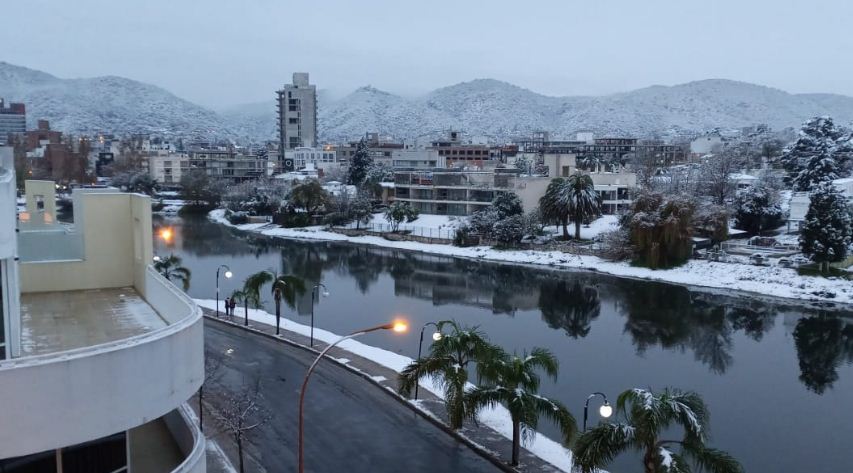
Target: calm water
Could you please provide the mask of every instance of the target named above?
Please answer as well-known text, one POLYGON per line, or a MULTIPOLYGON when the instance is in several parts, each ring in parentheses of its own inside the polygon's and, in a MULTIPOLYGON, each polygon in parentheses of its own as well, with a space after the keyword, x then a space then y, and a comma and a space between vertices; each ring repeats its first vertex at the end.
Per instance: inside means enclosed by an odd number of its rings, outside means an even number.
MULTIPOLYGON (((669 386, 699 391, 711 408, 712 445, 732 452, 750 472, 853 472, 853 352, 853 313, 836 309, 817 309, 740 297, 733 297, 666 284, 628 280, 586 273, 532 269, 337 243, 309 243, 252 237, 203 220, 156 220, 155 225, 171 224, 177 236, 169 246, 157 241, 156 254, 178 253, 192 272, 191 296, 214 299, 215 271, 219 264, 228 264, 235 273, 234 280, 221 281, 224 298, 247 275, 267 268, 304 277, 309 288, 321 280, 331 291, 315 308, 316 326, 340 333, 384 322, 398 314, 405 314, 416 330, 403 336, 379 333, 365 335, 362 341, 413 357, 417 354, 418 328, 425 322, 451 318, 482 328, 495 343, 519 352, 534 346, 548 347, 561 361, 561 374, 558 382, 543 384, 542 393, 563 401, 581 422, 585 397, 594 390, 606 393, 613 401, 621 390, 637 386, 658 389, 669 386)), ((306 294, 294 308, 284 308, 284 317, 308 324, 311 294, 306 294)), ((622 472, 641 471, 638 458, 620 458, 611 469, 622 472)), ((591 423, 597 422, 597 404, 590 410, 591 423)), ((273 312, 271 297, 267 296, 266 309, 273 312)), ((543 421, 542 431, 553 432, 543 421)))

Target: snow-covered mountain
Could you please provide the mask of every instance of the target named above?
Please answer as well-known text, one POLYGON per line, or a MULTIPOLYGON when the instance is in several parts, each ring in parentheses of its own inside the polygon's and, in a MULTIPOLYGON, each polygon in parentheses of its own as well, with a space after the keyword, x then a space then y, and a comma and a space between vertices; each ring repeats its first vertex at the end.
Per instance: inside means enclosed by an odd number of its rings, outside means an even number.
MULTIPOLYGON (((321 139, 326 142, 354 139, 371 130, 401 138, 433 137, 450 128, 502 140, 540 130, 547 130, 557 137, 569 137, 577 130, 591 130, 599 134, 626 134, 636 136, 665 135, 687 131, 700 132, 715 128, 734 128, 764 123, 778 129, 797 127, 808 118, 818 115, 831 115, 839 125, 853 122, 853 98, 835 94, 792 94, 776 89, 737 81, 712 79, 671 86, 653 86, 629 92, 602 96, 551 97, 497 80, 479 79, 438 89, 418 98, 406 98, 370 87, 363 87, 337 100, 321 90, 318 102, 321 139)), ((29 121, 47 117, 56 129, 74 133, 111 132, 155 132, 261 140, 276 139, 275 100, 233 107, 217 113, 183 100, 160 88, 123 78, 60 79, 46 73, 0 62, 0 98, 27 103, 29 121)))
POLYGON ((93 134, 98 132, 121 133, 157 133, 204 137, 235 137, 229 128, 229 123, 216 113, 177 97, 162 88, 119 77, 110 76, 79 79, 61 79, 46 73, 6 63, 0 61, 0 96, 10 102, 25 102, 27 109, 28 127, 34 128, 37 119, 48 119, 54 129, 76 134, 93 134))

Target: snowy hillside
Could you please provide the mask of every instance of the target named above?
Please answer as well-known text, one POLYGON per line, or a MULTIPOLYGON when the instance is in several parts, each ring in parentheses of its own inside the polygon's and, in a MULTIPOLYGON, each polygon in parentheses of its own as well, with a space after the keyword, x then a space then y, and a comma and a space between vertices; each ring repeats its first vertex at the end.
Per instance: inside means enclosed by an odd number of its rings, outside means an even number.
MULTIPOLYGON (((702 132, 716 127, 732 129, 764 122, 776 129, 798 126, 808 118, 818 115, 831 115, 839 125, 853 122, 853 98, 834 94, 792 94, 776 89, 747 83, 717 79, 699 81, 673 86, 654 86, 629 92, 598 97, 550 97, 504 82, 488 79, 479 79, 438 89, 418 98, 406 98, 367 86, 360 88, 340 99, 333 99, 321 89, 318 101, 321 141, 352 140, 371 130, 402 138, 420 138, 425 141, 450 128, 463 130, 470 136, 481 135, 504 141, 536 130, 548 130, 556 137, 571 137, 576 130, 588 129, 600 134, 625 134, 637 136, 665 135, 686 131, 702 132)), ((155 132, 261 140, 276 139, 275 101, 270 90, 270 101, 234 107, 216 113, 181 99, 160 88, 123 78, 60 79, 45 73, 0 62, 0 97, 26 103, 31 127, 37 118, 48 118, 56 129, 75 133, 110 132, 155 132)))
POLYGON ((145 132, 205 137, 215 136, 233 137, 227 122, 215 113, 177 97, 165 90, 158 87, 123 78, 110 76, 80 79, 61 79, 46 73, 0 62, 0 96, 11 102, 25 102, 27 109, 28 127, 34 128, 37 119, 48 119, 54 129, 76 134, 91 134, 99 132, 129 133, 145 132))

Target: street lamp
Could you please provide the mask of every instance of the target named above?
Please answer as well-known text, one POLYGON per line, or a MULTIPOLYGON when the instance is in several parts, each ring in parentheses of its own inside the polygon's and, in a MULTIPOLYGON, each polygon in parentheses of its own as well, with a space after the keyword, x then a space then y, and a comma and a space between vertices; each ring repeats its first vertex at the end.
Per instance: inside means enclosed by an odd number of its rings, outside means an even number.
POLYGON ((354 338, 370 332, 381 330, 391 330, 398 333, 402 333, 408 331, 408 324, 404 321, 393 322, 369 328, 357 331, 345 336, 341 337, 326 347, 317 357, 310 366, 304 378, 300 391, 298 411, 298 437, 297 441, 298 457, 298 473, 304 473, 304 444, 303 440, 304 422, 303 410, 304 404, 304 399, 308 381, 311 375, 319 362, 331 348, 346 340, 354 338))
POLYGON ((224 275, 226 279, 230 279, 233 275, 233 274, 228 266, 223 264, 217 268, 216 275, 216 310, 215 314, 217 318, 219 315, 218 309, 219 303, 220 292, 219 283, 219 276, 221 268, 225 268, 224 275))
POLYGON ((310 335, 310 346, 313 347, 313 343, 314 337, 313 338, 314 328, 314 303, 316 294, 321 287, 324 290, 319 294, 325 297, 329 297, 329 292, 326 286, 321 283, 319 283, 312 288, 311 310, 310 335))
MULTIPOLYGON (((420 332, 419 345, 418 354, 417 359, 420 360, 422 351, 422 345, 423 341, 424 331, 427 326, 431 325, 435 326, 436 330, 433 334, 432 337, 434 341, 441 340, 442 336, 443 336, 439 329, 439 326, 434 322, 427 322, 422 328, 420 332)), ((418 399, 418 395, 419 381, 415 387, 414 399, 417 400, 418 399)))
POLYGON ((588 413, 589 402, 592 398, 596 396, 600 396, 604 399, 604 403, 600 406, 599 411, 600 416, 604 418, 609 418, 612 414, 613 410, 607 399, 606 395, 600 392, 594 392, 587 397, 584 408, 583 429, 584 433, 587 429, 587 425, 588 413))

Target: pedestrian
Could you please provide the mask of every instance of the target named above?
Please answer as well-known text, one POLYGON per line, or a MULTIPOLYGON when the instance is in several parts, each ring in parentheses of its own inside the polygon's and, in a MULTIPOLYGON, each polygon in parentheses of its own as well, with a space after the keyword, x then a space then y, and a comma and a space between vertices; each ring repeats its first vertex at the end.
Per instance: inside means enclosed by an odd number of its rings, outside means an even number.
POLYGON ((230 300, 227 296, 224 300, 224 307, 226 317, 228 314, 229 316, 230 300))
POLYGON ((232 297, 230 300, 229 304, 230 312, 231 317, 233 318, 235 314, 236 302, 235 298, 232 297))

